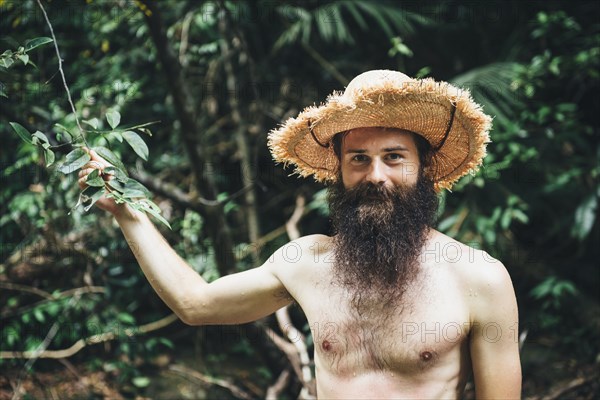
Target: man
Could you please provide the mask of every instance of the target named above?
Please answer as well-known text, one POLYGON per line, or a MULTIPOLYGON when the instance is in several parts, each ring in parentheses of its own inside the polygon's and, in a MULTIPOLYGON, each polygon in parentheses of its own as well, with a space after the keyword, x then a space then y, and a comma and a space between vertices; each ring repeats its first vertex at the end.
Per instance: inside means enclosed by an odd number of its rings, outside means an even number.
MULTIPOLYGON (((520 398, 521 378, 517 336, 518 326, 517 306, 511 280, 502 264, 485 253, 468 247, 432 229, 437 209, 437 191, 450 188, 455 181, 478 166, 484 156, 491 121, 467 93, 430 79, 417 80, 395 71, 370 71, 356 77, 342 94, 333 94, 321 107, 310 107, 270 134, 269 145, 276 161, 295 164, 297 173, 330 183, 329 199, 335 236, 310 235, 288 243, 258 268, 224 277, 208 284, 173 251, 146 216, 105 198, 96 203, 114 215, 154 290, 184 322, 191 324, 239 324, 262 318, 295 300, 305 313, 313 334, 318 397, 323 398, 397 398, 442 399, 461 397, 468 377, 473 373, 477 398, 520 398)), ((107 164, 92 151, 92 163, 79 174, 82 188, 88 173, 107 164)))

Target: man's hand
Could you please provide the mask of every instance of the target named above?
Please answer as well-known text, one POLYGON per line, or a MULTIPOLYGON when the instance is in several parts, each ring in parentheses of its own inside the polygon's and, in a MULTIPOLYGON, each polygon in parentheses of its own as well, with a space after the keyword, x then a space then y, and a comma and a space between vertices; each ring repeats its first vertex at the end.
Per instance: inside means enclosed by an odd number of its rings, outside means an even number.
MULTIPOLYGON (((86 182, 88 176, 92 171, 97 170, 102 178, 106 181, 113 179, 113 176, 107 173, 103 172, 105 168, 111 166, 108 162, 101 157, 93 150, 87 148, 83 148, 91 157, 90 161, 84 165, 78 175, 79 177, 78 182, 79 186, 82 190, 89 186, 86 182)), ((95 204, 100 208, 113 214, 114 215, 122 209, 125 205, 116 203, 112 198, 107 198, 106 196, 102 196, 95 204)))

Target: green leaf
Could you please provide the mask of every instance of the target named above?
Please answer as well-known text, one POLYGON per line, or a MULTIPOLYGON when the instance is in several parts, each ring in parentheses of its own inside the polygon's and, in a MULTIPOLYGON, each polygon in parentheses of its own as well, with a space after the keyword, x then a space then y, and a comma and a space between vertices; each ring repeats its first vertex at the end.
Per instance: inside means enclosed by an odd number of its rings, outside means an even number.
POLYGON ((88 212, 90 208, 105 194, 105 190, 104 187, 100 187, 102 188, 95 189, 97 190, 90 196, 86 199, 85 203, 89 203, 84 207, 84 211, 88 212))
POLYGON ((147 128, 139 128, 138 130, 143 133, 149 136, 152 136, 152 132, 147 128))
POLYGON ((34 316, 37 321, 42 323, 45 322, 45 318, 43 313, 39 308, 35 308, 33 311, 34 316))
POLYGON ((55 156, 53 151, 49 149, 44 149, 44 151, 46 162, 46 167, 48 167, 53 164, 55 160, 55 156))
POLYGON ((503 212, 500 222, 500 224, 501 228, 505 230, 508 229, 511 223, 512 219, 512 210, 508 209, 503 212))
POLYGON ((53 42, 54 41, 50 38, 46 37, 40 37, 32 39, 26 42, 25 47, 25 52, 27 52, 36 48, 42 45, 53 42))
POLYGON ((528 223, 529 219, 529 217, 522 211, 518 209, 514 209, 516 210, 513 210, 513 218, 519 221, 524 224, 528 223))
POLYGON ((98 170, 96 169, 93 171, 87 176, 86 181, 87 185, 94 187, 104 187, 105 183, 98 170))
POLYGON ((120 169, 126 175, 126 167, 119 158, 119 157, 115 155, 112 151, 105 147, 98 146, 93 148, 94 151, 108 162, 118 169, 120 169))
POLYGON ((23 63, 25 65, 27 65, 29 61, 29 55, 25 54, 22 54, 17 56, 23 63))
POLYGON ((90 126, 95 130, 99 130, 98 129, 100 125, 100 121, 96 118, 93 118, 89 120, 83 120, 82 122, 90 126))
POLYGON ((172 341, 166 338, 162 338, 162 337, 158 339, 159 342, 169 348, 174 349, 174 345, 172 341))
POLYGON ((126 131, 122 133, 123 137, 136 153, 139 156, 144 160, 147 161, 149 153, 148 148, 143 139, 136 133, 132 131, 126 131))
POLYGON ((140 376, 138 377, 134 377, 132 380, 133 385, 139 388, 143 388, 148 386, 150 384, 150 380, 148 377, 140 376))
POLYGON ((48 146, 43 148, 48 148, 49 146, 49 141, 46 135, 39 131, 37 131, 32 134, 32 141, 34 145, 42 144, 42 147, 44 144, 48 144, 48 146))
POLYGON ((114 132, 109 132, 108 136, 114 138, 121 143, 123 142, 123 137, 121 133, 116 131, 112 131, 114 132))
POLYGON ((8 57, 3 57, 5 58, 0 58, 0 66, 1 66, 8 69, 14 62, 14 61, 12 58, 8 57))
POLYGON ((68 174, 73 172, 77 170, 86 164, 90 160, 90 156, 87 152, 80 148, 77 148, 67 154, 66 159, 63 164, 57 169, 64 174, 68 174))
POLYGON ((133 316, 130 314, 123 312, 117 314, 117 319, 121 322, 128 324, 133 325, 135 324, 135 320, 133 316))
POLYGON ((457 214, 450 216, 443 220, 438 224, 437 229, 443 232, 445 232, 451 228, 456 222, 460 216, 457 214))
POLYGON ((125 197, 131 198, 142 197, 148 197, 151 193, 145 186, 133 179, 128 179, 125 185, 123 195, 125 197))
POLYGON ((126 183, 129 179, 127 175, 121 170, 113 166, 109 166, 104 169, 104 173, 107 174, 113 175, 116 179, 122 183, 126 183))
POLYGON ((143 199, 145 200, 140 201, 141 206, 141 210, 146 212, 150 214, 156 218, 159 221, 165 225, 170 229, 172 229, 169 223, 160 213, 160 209, 155 203, 148 199, 143 199))
POLYGON ((124 185, 116 179, 111 179, 107 181, 107 184, 113 189, 119 192, 119 193, 123 193, 125 189, 124 185))
POLYGON ((114 129, 119 125, 121 118, 121 117, 120 113, 114 110, 109 110, 106 114, 106 118, 108 122, 112 129, 114 129))
POLYGON ((579 240, 585 239, 590 233, 596 219, 596 212, 598 200, 596 196, 592 193, 577 207, 575 214, 575 222, 572 229, 572 235, 579 240))
POLYGON ((27 129, 26 129, 21 125, 15 122, 9 122, 9 123, 22 140, 29 144, 33 144, 32 143, 31 135, 27 129))
POLYGON ((60 129, 65 136, 65 139, 68 141, 72 141, 74 136, 67 128, 62 125, 58 123, 55 123, 54 125, 55 127, 60 129))

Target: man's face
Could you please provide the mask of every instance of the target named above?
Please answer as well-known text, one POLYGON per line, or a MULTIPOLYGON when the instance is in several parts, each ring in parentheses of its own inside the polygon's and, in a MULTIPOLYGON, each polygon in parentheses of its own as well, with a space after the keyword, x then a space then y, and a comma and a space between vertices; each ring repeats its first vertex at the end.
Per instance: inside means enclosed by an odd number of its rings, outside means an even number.
POLYGON ((387 129, 376 127, 369 128, 357 128, 350 131, 342 140, 340 165, 343 185, 348 190, 361 183, 370 182, 379 185, 383 184, 389 188, 397 186, 413 187, 416 183, 419 175, 419 157, 417 148, 412 133, 396 129, 387 129))
POLYGON ((343 140, 340 149, 341 179, 329 188, 328 195, 330 214, 335 235, 333 239, 335 257, 334 272, 337 281, 353 295, 353 303, 363 301, 368 298, 399 301, 405 291, 419 277, 418 257, 427 238, 428 230, 434 224, 438 202, 432 181, 420 173, 419 157, 413 134, 398 130, 386 130, 379 128, 363 128, 350 131, 343 140))

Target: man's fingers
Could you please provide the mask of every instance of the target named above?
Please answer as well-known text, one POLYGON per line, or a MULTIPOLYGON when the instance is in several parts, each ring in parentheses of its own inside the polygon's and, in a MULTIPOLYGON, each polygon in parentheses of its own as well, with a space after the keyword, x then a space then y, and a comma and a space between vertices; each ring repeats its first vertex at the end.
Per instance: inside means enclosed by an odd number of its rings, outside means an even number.
POLYGON ((99 170, 101 176, 107 181, 113 178, 112 173, 107 174, 102 171, 106 168, 112 165, 98 155, 95 151, 85 147, 82 148, 90 155, 90 159, 81 169, 78 174, 78 185, 82 190, 88 186, 86 182, 88 175, 95 170, 99 170))
POLYGON ((82 148, 90 155, 91 161, 92 162, 97 162, 104 167, 106 167, 110 166, 110 163, 109 163, 95 152, 95 151, 86 147, 82 148))
POLYGON ((97 169, 101 172, 106 167, 97 161, 89 161, 89 162, 85 164, 82 168, 79 173, 79 176, 82 176, 84 174, 88 175, 87 174, 91 173, 94 169, 97 169))

